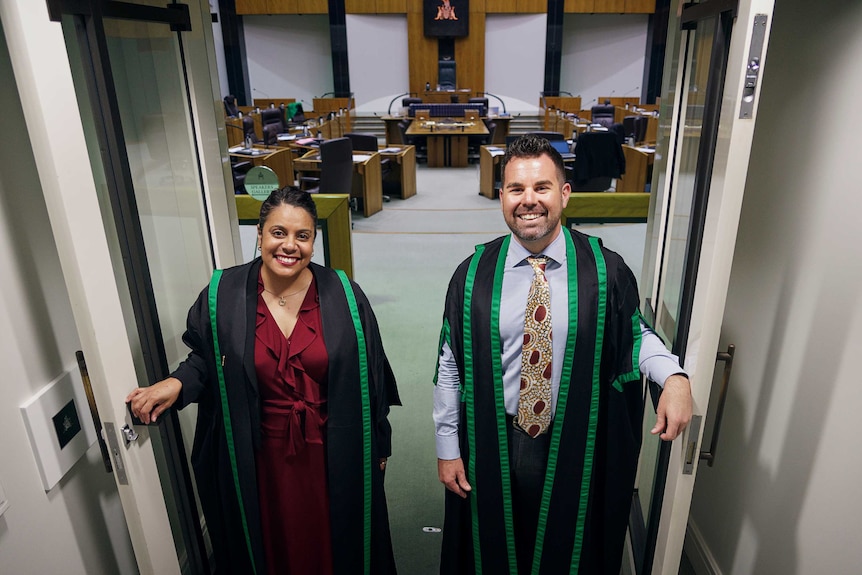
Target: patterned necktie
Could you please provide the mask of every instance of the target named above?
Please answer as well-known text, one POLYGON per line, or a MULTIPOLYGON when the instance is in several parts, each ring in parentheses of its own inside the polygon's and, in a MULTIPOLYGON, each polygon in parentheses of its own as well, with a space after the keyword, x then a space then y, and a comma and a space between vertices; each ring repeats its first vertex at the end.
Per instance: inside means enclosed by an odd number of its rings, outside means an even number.
POLYGON ((545 256, 527 258, 534 271, 534 278, 530 289, 526 308, 520 382, 520 391, 517 421, 518 426, 533 438, 547 431, 551 420, 552 328, 550 310, 550 294, 549 285, 544 272, 547 261, 545 256))

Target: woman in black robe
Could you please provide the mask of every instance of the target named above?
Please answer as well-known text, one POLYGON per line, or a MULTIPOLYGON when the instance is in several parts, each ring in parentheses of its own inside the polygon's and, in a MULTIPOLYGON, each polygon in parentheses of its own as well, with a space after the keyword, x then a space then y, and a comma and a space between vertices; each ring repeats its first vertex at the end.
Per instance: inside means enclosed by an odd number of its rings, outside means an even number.
POLYGON ((200 405, 191 459, 219 573, 376 574, 395 573, 383 483, 386 461, 391 452, 391 429, 387 420, 390 405, 400 405, 394 377, 383 349, 376 320, 364 292, 342 273, 311 263, 317 219, 314 203, 308 194, 292 187, 275 191, 262 205, 258 232, 262 256, 249 263, 216 272, 209 288, 203 290, 189 313, 184 341, 192 350, 187 358, 168 378, 149 387, 136 389, 128 397, 133 413, 147 424, 171 406, 200 405))

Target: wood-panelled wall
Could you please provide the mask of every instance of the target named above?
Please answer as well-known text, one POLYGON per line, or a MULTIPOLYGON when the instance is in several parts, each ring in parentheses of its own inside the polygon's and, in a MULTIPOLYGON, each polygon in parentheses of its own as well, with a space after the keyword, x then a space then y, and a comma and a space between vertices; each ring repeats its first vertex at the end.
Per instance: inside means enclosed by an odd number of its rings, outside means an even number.
MULTIPOLYGON (((438 74, 438 42, 436 38, 425 38, 423 20, 423 0, 345 0, 345 11, 349 14, 406 14, 408 29, 409 90, 418 94, 424 92, 426 83, 436 87, 438 74)), ((485 48, 485 20, 487 14, 506 13, 544 13, 547 9, 547 0, 470 0, 469 36, 455 39, 456 80, 458 89, 468 89, 474 92, 484 92, 485 48)), ((237 14, 328 14, 328 0, 236 0, 237 14)), ((566 13, 654 13, 656 0, 565 0, 564 9, 566 13)))

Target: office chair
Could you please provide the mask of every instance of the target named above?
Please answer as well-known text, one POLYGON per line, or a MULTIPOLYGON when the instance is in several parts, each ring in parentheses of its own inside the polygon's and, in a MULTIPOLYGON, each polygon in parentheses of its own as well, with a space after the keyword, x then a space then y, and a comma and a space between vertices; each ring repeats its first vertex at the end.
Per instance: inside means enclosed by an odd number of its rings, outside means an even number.
POLYGON ((262 126, 274 125, 279 129, 278 133, 282 133, 286 132, 285 120, 282 109, 276 108, 268 108, 260 111, 262 126))
POLYGON ((441 90, 456 90, 456 63, 452 60, 440 60, 438 63, 438 84, 441 90))
POLYGON ((468 103, 477 103, 483 105, 479 115, 484 117, 488 115, 489 104, 489 100, 486 98, 476 97, 472 97, 468 99, 468 103))
POLYGON ((231 160, 231 171, 235 194, 246 194, 244 187, 244 182, 248 171, 253 167, 253 163, 249 161, 239 160, 232 157, 231 160))
POLYGON ((321 167, 319 177, 304 177, 300 179, 300 186, 310 193, 325 193, 350 194, 352 189, 353 167, 353 149, 349 138, 344 137, 324 141, 320 145, 320 153, 321 167), (315 186, 309 189, 308 185, 315 186))
POLYGON ((615 107, 609 104, 600 105, 592 106, 591 111, 592 123, 601 125, 605 127, 609 127, 614 123, 615 111, 615 107))
POLYGON ((613 123, 608 129, 608 131, 616 135, 618 141, 621 145, 625 143, 626 136, 626 132, 623 123, 613 123))
POLYGON ((252 143, 259 143, 260 141, 256 134, 254 124, 254 119, 250 116, 247 115, 242 118, 243 130, 243 134, 244 140, 250 139, 252 143))
POLYGON ((646 141, 646 137, 647 129, 649 121, 648 117, 644 116, 636 116, 634 123, 634 139, 635 143, 640 143, 646 141))
POLYGON ((609 132, 587 132, 580 135, 576 142, 574 167, 566 169, 567 179, 571 185, 573 192, 605 191, 610 188, 614 178, 620 178, 625 172, 625 156, 615 133, 609 132))
POLYGON ((483 121, 489 134, 481 135, 468 135, 468 161, 479 160, 479 148, 484 145, 489 145, 493 143, 496 130, 496 123, 486 119, 483 121))
POLYGON ((238 116, 238 110, 237 106, 236 97, 232 95, 228 95, 223 99, 225 111, 226 116, 232 118, 238 116))
MULTIPOLYGON (((378 139, 376 135, 367 133, 351 132, 353 133, 345 133, 344 136, 350 139, 354 151, 362 151, 375 152, 379 151, 378 139)), ((380 166, 381 164, 381 176, 382 184, 385 188, 387 183, 387 178, 391 175, 392 171, 390 159, 381 157, 380 166)), ((389 201, 390 197, 387 195, 383 195, 383 201, 389 201)))
POLYGON ((408 108, 412 104, 423 104, 423 99, 416 97, 406 97, 401 99, 401 103, 403 108, 408 108))
POLYGON ((543 138, 549 141, 565 140, 564 134, 558 132, 544 131, 534 131, 529 134, 539 137, 543 138))
POLYGON ((292 102, 287 105, 287 118, 288 126, 296 126, 303 125, 306 121, 301 102, 292 102))
POLYGON ((427 136, 415 136, 407 135, 406 131, 410 126, 412 121, 408 119, 403 119, 397 124, 402 138, 402 142, 407 145, 412 145, 415 147, 417 164, 427 160, 427 136))

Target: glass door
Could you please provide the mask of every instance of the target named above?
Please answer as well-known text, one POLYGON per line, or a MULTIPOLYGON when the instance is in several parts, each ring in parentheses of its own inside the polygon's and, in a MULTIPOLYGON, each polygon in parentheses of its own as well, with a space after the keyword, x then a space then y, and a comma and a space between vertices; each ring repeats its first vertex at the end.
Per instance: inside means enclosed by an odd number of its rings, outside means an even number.
POLYGON ((644 314, 680 359, 692 378, 694 418, 686 434, 671 444, 648 434, 654 424, 660 388, 650 381, 645 390, 644 439, 630 518, 631 564, 637 574, 678 573, 692 488, 695 477, 703 419, 708 404, 729 270, 728 259, 732 257, 754 122, 753 113, 742 114, 742 104, 754 98, 757 86, 745 88, 751 77, 751 48, 763 48, 756 56, 757 72, 764 57, 767 26, 761 23, 771 15, 772 1, 710 0, 676 6, 676 23, 670 23, 662 105, 662 128, 658 151, 662 157, 656 168, 643 279, 644 314))
MULTIPOLYGON (((226 195, 224 169, 208 173, 202 148, 207 145, 199 132, 202 126, 213 127, 213 85, 205 59, 191 65, 189 53, 206 52, 206 36, 193 32, 193 20, 203 30, 202 17, 209 16, 206 2, 184 4, 143 1, 137 3, 102 1, 84 3, 60 0, 48 3, 53 17, 62 23, 110 258, 92 264, 111 266, 126 328, 125 339, 134 379, 111 380, 112 403, 136 386, 147 385, 166 377, 188 353, 181 339, 189 307, 209 280, 216 258, 211 209, 214 195, 226 195), (196 104, 194 92, 205 104, 202 108, 196 104), (204 81, 193 81, 193 75, 204 76, 204 81)), ((122 433, 113 451, 114 467, 125 472, 118 482, 140 571, 209 573, 206 527, 199 512, 188 462, 196 414, 194 407, 162 418, 160 423, 133 437, 135 431, 122 433), (163 532, 170 531, 172 542, 167 549, 163 532), (161 512, 139 521, 153 507, 161 512), (127 484, 133 493, 122 495, 127 484)), ((98 405, 100 412, 109 412, 117 406, 98 405)), ((114 425, 119 429, 130 420, 125 418, 114 425)), ((106 424, 106 433, 121 431, 106 424)), ((97 372, 111 367, 99 364, 97 372)))

